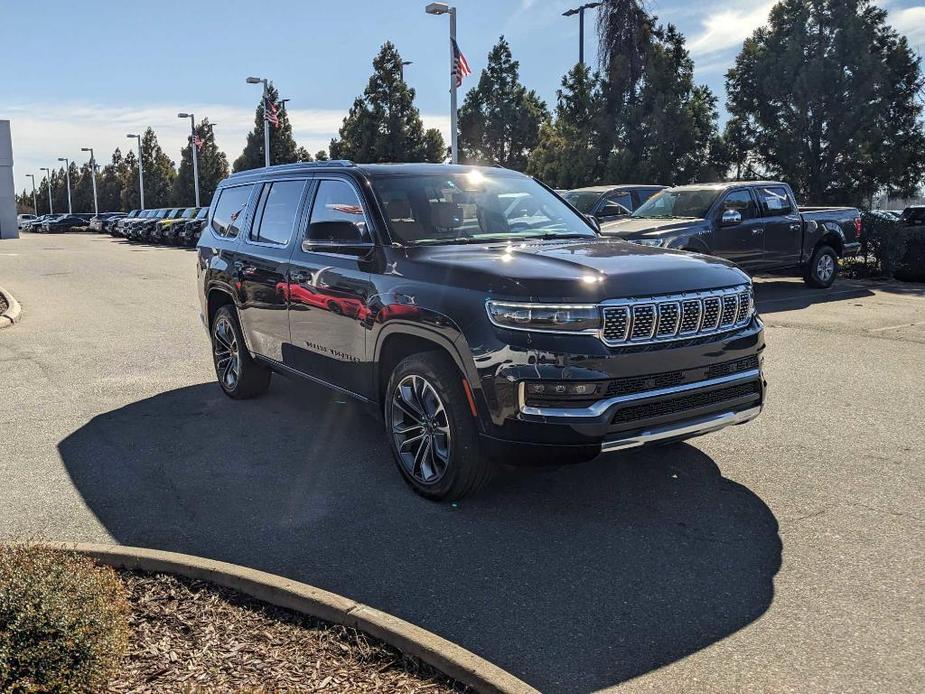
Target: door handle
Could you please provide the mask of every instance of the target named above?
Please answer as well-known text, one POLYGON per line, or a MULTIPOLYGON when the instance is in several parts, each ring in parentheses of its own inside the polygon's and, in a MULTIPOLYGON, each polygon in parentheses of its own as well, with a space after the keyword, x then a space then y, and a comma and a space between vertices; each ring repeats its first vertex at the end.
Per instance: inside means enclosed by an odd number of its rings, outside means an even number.
POLYGON ((793 230, 799 230, 801 227, 802 226, 798 223, 794 223, 790 225, 790 229, 793 230))
POLYGON ((752 235, 756 235, 760 234, 764 232, 764 228, 763 227, 760 227, 752 229, 752 235))
POLYGON ((246 276, 250 276, 256 273, 256 267, 250 265, 246 265, 241 261, 234 261, 234 267, 237 273, 246 276))
POLYGON ((300 284, 304 282, 308 278, 308 274, 300 271, 295 272, 291 272, 290 277, 291 281, 300 284))

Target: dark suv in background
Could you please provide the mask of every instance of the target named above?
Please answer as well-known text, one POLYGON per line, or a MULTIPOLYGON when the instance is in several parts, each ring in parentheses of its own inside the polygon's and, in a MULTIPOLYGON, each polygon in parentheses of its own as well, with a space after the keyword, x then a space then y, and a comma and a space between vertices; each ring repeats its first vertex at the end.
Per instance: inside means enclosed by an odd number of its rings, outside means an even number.
POLYGON ((630 214, 656 193, 663 190, 666 186, 658 185, 629 184, 625 185, 601 185, 574 189, 562 192, 562 197, 582 213, 592 215, 601 223, 612 221, 630 214))
POLYGON ((197 263, 202 319, 211 337, 216 375, 226 395, 241 400, 266 391, 273 371, 322 384, 371 406, 383 419, 394 459, 404 478, 417 492, 431 499, 456 499, 482 486, 497 463, 557 463, 587 460, 606 452, 684 439, 750 420, 760 413, 766 391, 760 363, 765 343, 748 276, 727 261, 602 238, 591 223, 538 181, 505 169, 428 164, 359 165, 336 161, 277 166, 233 174, 218 187, 198 248, 197 263))

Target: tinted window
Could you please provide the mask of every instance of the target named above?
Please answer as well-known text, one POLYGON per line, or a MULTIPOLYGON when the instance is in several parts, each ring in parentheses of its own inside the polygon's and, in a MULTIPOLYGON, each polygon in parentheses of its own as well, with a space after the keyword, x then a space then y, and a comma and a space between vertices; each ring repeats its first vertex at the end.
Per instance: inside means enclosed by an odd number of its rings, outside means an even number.
POLYGON ((750 193, 746 190, 740 190, 729 193, 722 202, 722 210, 734 210, 740 213, 742 220, 752 219, 758 216, 756 206, 750 193))
POLYGON ((305 181, 279 181, 265 186, 261 197, 261 201, 258 213, 259 219, 251 236, 256 241, 284 245, 288 243, 296 220, 303 190, 305 186, 305 181))
POLYGON ((597 192, 579 191, 568 191, 562 194, 562 197, 578 210, 583 213, 589 213, 601 197, 601 193, 597 192))
POLYGON ((321 227, 313 227, 318 222, 350 222, 356 225, 364 241, 370 241, 369 233, 362 203, 353 187, 344 180, 321 180, 318 189, 312 209, 311 220, 307 236, 308 240, 323 240, 329 238, 325 235, 325 230, 321 227))
POLYGON ((633 208, 632 195, 628 192, 619 191, 608 194, 605 200, 604 204, 599 212, 604 215, 613 215, 631 212, 633 208), (615 207, 616 204, 625 209, 621 212, 620 208, 615 207))
POLYGON ((762 208, 766 215, 779 216, 791 214, 792 206, 788 195, 786 189, 779 187, 762 187, 756 191, 761 202, 762 208))
POLYGON ((212 227, 216 234, 221 236, 232 237, 237 235, 243 214, 245 210, 253 185, 246 185, 227 188, 222 190, 212 218, 212 227))
POLYGON ((649 189, 639 189, 635 191, 636 196, 638 201, 637 206, 641 205, 661 189, 653 188, 649 189))
POLYGON ((666 189, 655 194, 634 212, 632 216, 638 218, 670 218, 675 217, 704 219, 719 193, 716 189, 666 189))

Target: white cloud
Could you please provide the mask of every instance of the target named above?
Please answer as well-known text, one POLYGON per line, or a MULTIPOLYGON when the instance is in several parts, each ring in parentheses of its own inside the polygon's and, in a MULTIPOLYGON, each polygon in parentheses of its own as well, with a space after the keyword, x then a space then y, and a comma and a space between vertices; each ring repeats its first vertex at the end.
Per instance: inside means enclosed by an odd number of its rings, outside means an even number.
POLYGON ((717 8, 701 20, 702 31, 691 38, 688 44, 691 53, 695 58, 720 52, 735 47, 739 47, 752 32, 767 21, 768 15, 775 2, 765 0, 751 1, 738 4, 740 8, 734 9, 717 8))
POLYGON ((899 33, 906 35, 911 46, 921 52, 925 47, 925 5, 890 10, 887 20, 899 33))
MULTIPOLYGON (((224 104, 184 104, 182 108, 168 105, 147 105, 136 107, 112 107, 89 103, 28 103, 0 104, 0 119, 11 119, 13 142, 15 184, 18 191, 31 188, 31 181, 25 175, 32 172, 40 180, 40 167, 59 166, 58 157, 65 156, 82 163, 86 158, 80 147, 93 147, 98 161, 102 165, 108 162, 114 149, 118 147, 125 153, 132 147, 135 141, 126 139, 125 134, 141 132, 149 126, 155 130, 161 147, 175 162, 179 161, 181 148, 186 145, 190 121, 177 119, 176 114, 181 110, 195 113, 198 121, 205 117, 216 124, 215 132, 218 145, 232 162, 244 147, 247 132, 254 126, 254 108, 229 106, 224 104)), ((294 139, 312 153, 328 146, 330 139, 336 135, 347 110, 289 109, 294 139)), ((437 127, 447 139, 449 131, 448 115, 421 114, 426 127, 437 127)))

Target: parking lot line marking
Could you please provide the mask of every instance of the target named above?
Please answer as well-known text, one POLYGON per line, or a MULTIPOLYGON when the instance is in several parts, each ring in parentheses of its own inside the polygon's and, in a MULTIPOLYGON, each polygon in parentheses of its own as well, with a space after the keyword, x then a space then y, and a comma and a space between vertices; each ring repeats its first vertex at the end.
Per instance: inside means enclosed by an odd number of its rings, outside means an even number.
POLYGON ((920 321, 918 322, 906 323, 895 325, 877 328, 869 329, 868 332, 879 332, 897 329, 907 327, 913 327, 919 325, 925 325, 925 321, 920 321))

